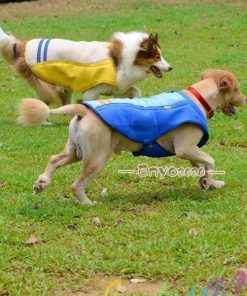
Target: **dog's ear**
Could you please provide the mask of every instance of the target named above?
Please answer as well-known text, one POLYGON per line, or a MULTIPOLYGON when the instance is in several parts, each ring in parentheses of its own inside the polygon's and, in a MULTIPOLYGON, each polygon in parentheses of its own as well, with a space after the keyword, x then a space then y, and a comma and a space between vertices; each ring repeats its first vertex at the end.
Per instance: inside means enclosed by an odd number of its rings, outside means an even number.
POLYGON ((143 40, 140 46, 140 50, 145 52, 148 51, 149 47, 149 37, 147 40, 147 38, 143 40))
POLYGON ((202 79, 212 78, 216 83, 219 89, 219 90, 224 91, 232 88, 233 86, 233 81, 231 77, 225 71, 221 70, 207 70, 201 74, 201 79, 204 80, 202 79))
POLYGON ((202 72, 200 76, 201 80, 207 79, 207 78, 211 77, 212 73, 212 70, 207 70, 203 72, 203 74, 202 72))
POLYGON ((232 86, 232 81, 228 78, 230 77, 225 76, 221 78, 219 82, 219 89, 223 91, 224 91, 231 88, 232 86))
POLYGON ((143 39, 143 40, 140 46, 140 50, 146 52, 150 51, 152 49, 154 42, 154 38, 152 34, 150 34, 148 38, 143 39))
POLYGON ((158 44, 158 33, 154 34, 156 35, 150 34, 149 36, 149 40, 151 44, 158 44))
POLYGON ((152 50, 154 43, 156 46, 157 42, 154 36, 152 35, 154 34, 150 34, 148 40, 148 50, 152 50))

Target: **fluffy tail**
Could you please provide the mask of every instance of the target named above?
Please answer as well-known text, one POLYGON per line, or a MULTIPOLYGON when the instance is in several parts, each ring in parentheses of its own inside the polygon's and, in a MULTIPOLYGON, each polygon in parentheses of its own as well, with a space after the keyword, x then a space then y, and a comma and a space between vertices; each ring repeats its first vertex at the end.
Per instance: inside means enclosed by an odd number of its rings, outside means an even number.
POLYGON ((46 121, 50 115, 73 115, 71 116, 78 115, 83 116, 87 113, 87 108, 84 106, 80 104, 72 104, 68 105, 55 109, 49 109, 49 107, 43 102, 39 100, 35 99, 23 99, 19 105, 18 112, 19 116, 17 120, 18 123, 24 126, 33 125, 40 125, 46 121))
POLYGON ((8 35, 3 31, 1 27, 0 28, 0 52, 12 39, 12 37, 8 35))

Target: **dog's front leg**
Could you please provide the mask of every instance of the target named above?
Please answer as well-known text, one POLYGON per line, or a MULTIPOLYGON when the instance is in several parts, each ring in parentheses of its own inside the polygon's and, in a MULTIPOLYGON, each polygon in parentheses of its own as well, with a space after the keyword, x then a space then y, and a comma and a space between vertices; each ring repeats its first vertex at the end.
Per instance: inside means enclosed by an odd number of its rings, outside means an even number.
POLYGON ((95 88, 91 89, 90 89, 81 94, 80 100, 81 99, 82 101, 86 101, 97 100, 99 98, 100 92, 101 91, 99 91, 95 88))
MULTIPOLYGON (((203 164, 197 162, 191 161, 191 165, 194 167, 198 168, 198 174, 200 169, 202 169, 202 172, 204 172, 204 175, 199 177, 202 177, 203 179, 200 178, 199 183, 200 181, 200 185, 203 180, 205 180, 205 174, 206 176, 211 173, 209 172, 208 171, 205 167, 205 165, 201 165, 203 164)), ((224 187, 225 183, 224 181, 217 181, 215 180, 211 177, 210 185, 209 188, 214 189, 219 189, 223 187, 224 187)))
POLYGON ((110 86, 106 84, 100 84, 88 90, 81 94, 81 100, 89 101, 91 100, 95 100, 99 99, 99 97, 102 93, 102 95, 107 94, 111 94, 113 91, 113 87, 110 86))
POLYGON ((133 86, 129 88, 126 93, 122 94, 121 97, 128 98, 137 98, 141 97, 141 90, 138 88, 134 86, 133 86))
POLYGON ((176 147, 174 147, 176 155, 181 158, 189 160, 191 162, 195 163, 202 164, 205 169, 205 175, 201 177, 199 181, 201 188, 205 190, 209 189, 210 186, 212 182, 212 178, 209 172, 213 170, 215 163, 213 158, 204 152, 198 147, 196 146, 184 147, 180 145, 176 147))

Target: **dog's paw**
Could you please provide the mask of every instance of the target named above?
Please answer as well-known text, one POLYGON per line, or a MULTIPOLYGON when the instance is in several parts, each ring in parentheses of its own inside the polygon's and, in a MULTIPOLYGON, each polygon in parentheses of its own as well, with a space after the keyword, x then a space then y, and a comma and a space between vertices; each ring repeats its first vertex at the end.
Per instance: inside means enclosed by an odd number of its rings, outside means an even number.
POLYGON ((225 186, 225 182, 223 181, 218 181, 212 180, 210 185, 210 189, 219 189, 225 186))
POLYGON ((42 124, 42 126, 52 126, 55 124, 49 121, 50 120, 45 120, 42 124))
POLYGON ((81 189, 83 188, 78 187, 78 184, 77 183, 73 183, 71 186, 71 188, 75 196, 78 200, 80 204, 89 206, 93 206, 95 204, 86 196, 88 195, 86 195, 84 190, 81 189))
POLYGON ((132 99, 133 98, 137 98, 141 97, 141 90, 138 88, 134 86, 133 86, 127 91, 128 97, 132 99))
POLYGON ((84 205, 88 206, 92 206, 96 205, 96 202, 92 202, 89 198, 85 197, 87 198, 84 198, 81 200, 80 201, 81 204, 84 205))
POLYGON ((210 186, 210 181, 208 177, 209 176, 205 176, 201 177, 199 181, 200 187, 204 190, 208 190, 210 186))
POLYGON ((41 175, 35 183, 33 187, 35 193, 38 194, 39 194, 49 185, 50 181, 48 178, 41 175))

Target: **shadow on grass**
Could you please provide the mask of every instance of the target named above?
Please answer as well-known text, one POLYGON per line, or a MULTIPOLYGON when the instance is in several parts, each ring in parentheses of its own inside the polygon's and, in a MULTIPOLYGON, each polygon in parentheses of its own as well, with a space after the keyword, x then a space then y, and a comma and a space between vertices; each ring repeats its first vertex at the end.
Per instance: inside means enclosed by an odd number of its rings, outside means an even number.
POLYGON ((48 220, 55 221, 59 223, 67 223, 75 218, 83 218, 104 212, 112 211, 113 207, 116 211, 123 210, 128 212, 128 207, 130 211, 136 206, 149 206, 167 204, 180 201, 185 203, 193 201, 200 202, 208 201, 216 196, 211 190, 206 192, 196 188, 170 188, 168 189, 156 189, 151 193, 146 191, 136 192, 132 194, 122 193, 120 194, 110 193, 103 197, 96 197, 92 195, 89 195, 92 200, 98 203, 93 207, 84 206, 78 203, 73 195, 70 194, 47 200, 47 198, 43 199, 37 199, 34 197, 30 200, 26 202, 16 209, 18 214, 24 216, 31 218, 35 220, 44 221, 48 220))
POLYGON ((139 190, 139 192, 135 192, 132 194, 127 193, 117 194, 109 194, 105 197, 101 199, 104 204, 117 203, 124 203, 137 204, 141 205, 142 204, 149 205, 155 202, 169 203, 175 201, 189 201, 193 200, 198 202, 208 200, 213 197, 212 191, 204 191, 199 188, 164 188, 160 189, 153 190, 150 194, 150 191, 145 191, 139 190))

